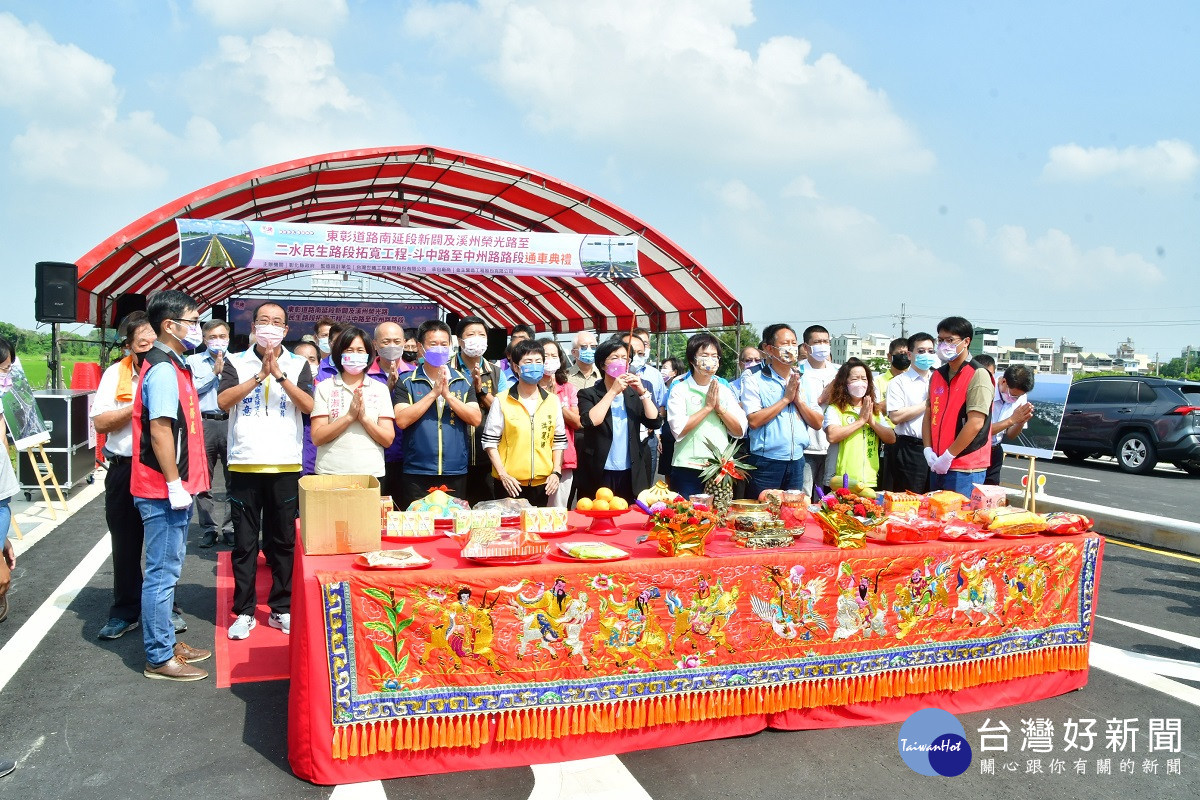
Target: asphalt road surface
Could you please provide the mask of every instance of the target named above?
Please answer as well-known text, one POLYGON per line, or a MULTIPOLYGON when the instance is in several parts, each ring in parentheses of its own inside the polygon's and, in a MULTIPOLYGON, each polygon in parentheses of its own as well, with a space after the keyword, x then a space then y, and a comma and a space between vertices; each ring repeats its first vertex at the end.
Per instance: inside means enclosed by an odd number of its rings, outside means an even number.
MULTIPOLYGON (((911 772, 898 757, 896 725, 793 732, 766 732, 747 737, 630 753, 588 764, 457 773, 335 789, 310 785, 293 777, 286 763, 286 681, 239 685, 220 691, 212 679, 188 685, 146 681, 140 673, 144 661, 139 631, 113 643, 95 640, 111 598, 111 563, 107 556, 102 498, 97 498, 21 556, 14 578, 10 618, 0 626, 0 675, 10 676, 0 689, 1 758, 18 761, 17 771, 0 781, 0 796, 19 798, 135 798, 173 795, 194 798, 495 798, 527 800, 538 783, 538 797, 558 797, 557 784, 592 787, 573 796, 694 800, 698 798, 919 797, 931 792, 956 797, 1196 798, 1200 790, 1200 560, 1107 542, 1101 579, 1089 685, 1066 696, 959 717, 976 756, 971 768, 959 778, 926 778, 911 772), (1090 753, 1065 750, 1066 722, 1094 718, 1097 737, 1090 753), (1023 720, 1051 722, 1052 753, 1023 750, 1023 720), (1003 722, 1011 730, 1007 751, 982 753, 980 727, 1003 722), (1135 729, 1136 750, 1106 751, 1107 721, 1135 729), (1158 741, 1169 749, 1149 753, 1151 720, 1167 729, 1178 720, 1179 736, 1158 741), (1111 775, 1098 774, 1097 759, 1110 759, 1111 775), (73 575, 79 579, 77 595, 65 590, 73 575), (572 784, 571 769, 592 768, 572 784), (996 774, 983 774, 989 757, 996 774)), ((1053 462, 1045 470, 1068 477, 1051 477, 1053 492, 1117 506, 1135 497, 1183 497, 1180 514, 1191 515, 1196 503, 1193 479, 1166 472, 1144 477, 1126 476, 1100 462, 1081 467, 1053 462)), ((214 634, 216 550, 196 550, 194 529, 177 597, 191 625, 182 640, 211 648, 214 634)))
MULTIPOLYGON (((1080 463, 1070 463, 1060 455, 1052 461, 1038 460, 1035 467, 1046 477, 1045 493, 1052 496, 1190 521, 1200 520, 1200 477, 1189 475, 1170 464, 1160 463, 1149 475, 1134 475, 1123 472, 1112 457, 1088 459, 1080 463)), ((1018 488, 1029 467, 1029 459, 1008 456, 1001 474, 1001 483, 1018 488)))

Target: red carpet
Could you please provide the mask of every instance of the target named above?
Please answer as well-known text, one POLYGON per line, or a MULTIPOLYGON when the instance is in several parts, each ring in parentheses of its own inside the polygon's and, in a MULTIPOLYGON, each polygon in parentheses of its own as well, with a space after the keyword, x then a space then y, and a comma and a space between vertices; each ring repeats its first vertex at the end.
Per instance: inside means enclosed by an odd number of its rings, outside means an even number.
POLYGON ((235 618, 232 613, 234 583, 231 565, 230 550, 217 553, 216 589, 217 593, 215 644, 216 684, 218 688, 227 688, 236 683, 289 679, 290 673, 289 636, 268 625, 269 610, 266 600, 271 584, 270 572, 263 557, 259 556, 256 586, 259 601, 255 616, 257 624, 247 639, 236 641, 228 639, 228 628, 235 618))

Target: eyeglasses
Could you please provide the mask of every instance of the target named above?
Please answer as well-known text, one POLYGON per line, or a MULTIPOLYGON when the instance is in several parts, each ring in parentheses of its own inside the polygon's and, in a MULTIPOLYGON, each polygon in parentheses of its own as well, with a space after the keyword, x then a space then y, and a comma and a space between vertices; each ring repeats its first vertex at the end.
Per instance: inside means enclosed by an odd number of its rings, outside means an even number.
POLYGON ((193 319, 181 318, 171 318, 171 322, 172 321, 190 326, 199 323, 200 321, 199 317, 193 319))
POLYGON ((255 325, 273 325, 281 327, 286 326, 286 322, 281 318, 270 319, 264 318, 257 318, 254 322, 255 325))
POLYGON ((938 339, 938 343, 952 344, 957 344, 965 340, 961 337, 954 336, 948 338, 939 336, 938 339))
POLYGON ((748 366, 756 365, 762 363, 762 359, 758 358, 751 359, 745 359, 742 363, 748 366))

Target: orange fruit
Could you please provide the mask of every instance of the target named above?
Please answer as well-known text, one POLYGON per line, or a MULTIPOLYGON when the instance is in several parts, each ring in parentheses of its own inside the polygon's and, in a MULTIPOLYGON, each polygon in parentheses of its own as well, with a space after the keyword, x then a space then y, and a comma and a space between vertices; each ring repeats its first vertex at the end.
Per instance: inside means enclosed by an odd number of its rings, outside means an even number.
POLYGON ((593 510, 593 501, 588 498, 581 498, 577 501, 576 510, 581 511, 589 511, 593 510))
POLYGON ((602 487, 596 491, 595 500, 611 501, 614 497, 612 490, 606 487, 602 487))
POLYGON ((609 504, 612 511, 623 511, 628 510, 629 506, 628 502, 624 499, 616 496, 609 504))
POLYGON ((597 511, 610 511, 610 504, 608 500, 604 499, 596 499, 592 505, 592 510, 597 511))

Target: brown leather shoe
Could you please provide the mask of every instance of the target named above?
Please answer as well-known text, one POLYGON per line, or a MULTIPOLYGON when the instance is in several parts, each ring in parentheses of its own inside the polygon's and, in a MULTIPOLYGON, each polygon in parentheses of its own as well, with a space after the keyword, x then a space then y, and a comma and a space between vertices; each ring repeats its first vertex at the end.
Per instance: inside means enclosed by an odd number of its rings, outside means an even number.
POLYGON ((147 662, 142 672, 146 678, 179 681, 197 681, 208 677, 208 673, 204 670, 190 665, 181 661, 176 657, 172 658, 160 666, 156 667, 147 662))
POLYGON ((7 617, 9 612, 9 607, 6 594, 0 594, 0 622, 4 622, 7 617))
POLYGON ((193 648, 181 641, 177 641, 174 650, 174 656, 179 660, 188 664, 195 664, 206 660, 211 657, 213 651, 197 648, 193 648))

